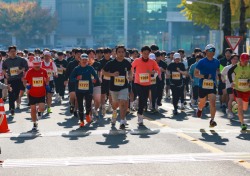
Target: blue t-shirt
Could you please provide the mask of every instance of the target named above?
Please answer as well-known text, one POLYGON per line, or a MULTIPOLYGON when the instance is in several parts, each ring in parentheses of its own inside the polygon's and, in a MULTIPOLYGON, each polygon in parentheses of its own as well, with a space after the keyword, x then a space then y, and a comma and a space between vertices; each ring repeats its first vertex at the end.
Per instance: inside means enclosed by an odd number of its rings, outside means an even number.
POLYGON ((189 73, 192 79, 194 80, 192 86, 199 86, 199 81, 200 79, 194 76, 194 71, 198 63, 197 61, 196 63, 192 64, 189 70, 189 73))
MULTIPOLYGON (((199 61, 196 67, 200 72, 200 74, 205 75, 209 75, 210 73, 211 77, 210 80, 211 78, 214 82, 214 85, 216 85, 216 72, 219 68, 220 67, 220 63, 219 60, 214 58, 213 60, 209 60, 206 58, 208 57, 204 58, 200 60, 199 61)), ((203 81, 205 79, 200 79, 199 83, 199 87, 202 87, 203 81)))
POLYGON ((93 92, 93 88, 92 75, 97 82, 99 81, 99 80, 98 76, 95 71, 93 67, 88 65, 85 67, 77 66, 73 71, 70 76, 70 79, 77 84, 75 84, 75 91, 77 92, 84 93, 88 93, 92 94, 93 92), (81 75, 82 77, 82 79, 81 80, 77 80, 77 76, 78 76, 81 75))

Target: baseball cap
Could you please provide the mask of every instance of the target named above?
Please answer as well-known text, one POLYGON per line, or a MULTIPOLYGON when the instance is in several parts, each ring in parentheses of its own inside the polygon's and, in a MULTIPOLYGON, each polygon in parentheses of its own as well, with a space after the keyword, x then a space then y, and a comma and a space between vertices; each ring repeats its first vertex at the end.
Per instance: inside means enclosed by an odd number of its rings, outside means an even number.
POLYGON ((248 62, 249 60, 249 54, 247 53, 242 53, 240 56, 240 61, 243 62, 248 62))
POLYGON ((174 59, 175 59, 179 58, 180 60, 181 56, 179 53, 176 53, 173 55, 174 59))
POLYGON ((46 55, 52 56, 51 55, 50 51, 45 50, 43 53, 44 57, 46 55))
POLYGON ((154 53, 150 53, 149 56, 149 58, 155 60, 156 58, 155 54, 154 53))
POLYGON ((81 55, 81 59, 87 59, 88 61, 88 55, 85 53, 81 55))
POLYGON ((210 50, 208 49, 214 48, 215 50, 215 46, 212 44, 208 44, 205 48, 205 50, 210 50))

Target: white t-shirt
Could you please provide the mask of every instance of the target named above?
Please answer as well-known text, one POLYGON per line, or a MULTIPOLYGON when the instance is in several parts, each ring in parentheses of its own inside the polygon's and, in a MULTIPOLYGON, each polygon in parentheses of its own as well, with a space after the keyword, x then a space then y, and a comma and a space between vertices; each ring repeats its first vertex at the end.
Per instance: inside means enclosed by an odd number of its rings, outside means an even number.
MULTIPOLYGON (((223 81, 224 80, 226 80, 226 88, 231 88, 231 84, 230 83, 227 75, 229 70, 233 65, 231 64, 225 67, 224 68, 221 73, 223 81)), ((232 74, 232 78, 234 81, 235 74, 232 74)))

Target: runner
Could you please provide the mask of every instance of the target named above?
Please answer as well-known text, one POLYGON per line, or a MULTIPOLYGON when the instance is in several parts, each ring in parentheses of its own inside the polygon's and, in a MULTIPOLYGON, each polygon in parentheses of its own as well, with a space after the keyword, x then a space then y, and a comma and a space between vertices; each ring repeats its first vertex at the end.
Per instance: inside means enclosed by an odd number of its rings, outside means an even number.
POLYGON ((170 86, 172 94, 172 101, 174 108, 173 114, 176 115, 178 114, 178 104, 180 98, 181 100, 181 110, 184 110, 184 100, 182 97, 182 96, 184 89, 184 83, 183 76, 187 75, 186 68, 185 70, 185 66, 181 61, 181 56, 179 53, 175 53, 173 57, 175 61, 169 64, 167 69, 168 69, 170 77, 170 86))
POLYGON ((209 44, 205 47, 206 53, 206 57, 200 60, 197 65, 195 71, 194 76, 200 79, 199 84, 199 103, 197 111, 197 117, 201 117, 202 115, 202 109, 204 108, 206 101, 206 97, 207 95, 210 103, 210 115, 211 113, 210 127, 214 127, 218 124, 214 121, 216 110, 216 78, 219 72, 219 65, 220 65, 218 60, 214 58, 215 52, 216 50, 214 46, 215 45, 209 44))
POLYGON ((98 48, 97 50, 96 48, 96 61, 100 62, 99 61, 103 58, 103 49, 102 48, 98 48))
POLYGON ((58 77, 57 70, 57 68, 55 64, 52 59, 51 54, 49 51, 45 51, 43 52, 44 58, 44 62, 43 60, 41 66, 46 70, 49 78, 50 79, 49 84, 50 89, 51 90, 47 89, 46 101, 47 105, 47 113, 52 113, 51 107, 52 103, 52 97, 54 93, 54 77, 58 77))
POLYGON ((110 84, 110 91, 112 98, 112 105, 113 111, 112 118, 111 123, 112 121, 112 125, 115 125, 117 118, 117 109, 119 106, 120 112, 120 119, 121 117, 120 124, 120 129, 125 129, 126 122, 125 117, 126 117, 128 98, 129 94, 128 89, 128 78, 130 81, 132 80, 131 63, 123 57, 125 57, 126 50, 124 46, 117 46, 116 51, 116 55, 117 57, 113 60, 107 63, 103 69, 104 70, 103 72, 104 76, 108 76, 111 77, 110 84))
POLYGON ((84 114, 83 99, 85 99, 86 113, 86 119, 87 123, 91 123, 92 120, 90 116, 91 107, 93 90, 93 83, 98 82, 99 80, 98 76, 95 71, 92 67, 88 65, 88 55, 84 53, 80 57, 80 65, 75 68, 72 73, 70 77, 72 81, 76 83, 75 86, 75 90, 78 104, 80 121, 80 127, 84 127, 84 114), (91 75, 93 74, 94 78, 92 81, 91 75))
POLYGON ((240 63, 237 64, 232 67, 228 72, 228 78, 230 83, 231 83, 234 90, 234 94, 236 98, 236 100, 238 104, 238 116, 241 124, 241 128, 242 130, 246 130, 247 128, 247 124, 245 124, 244 119, 244 115, 243 111, 247 111, 248 107, 248 103, 250 96, 250 69, 249 58, 249 54, 245 53, 242 53, 240 57, 240 63), (235 75, 234 81, 233 78, 233 72, 235 75))
POLYGON ((152 50, 148 47, 150 46, 143 46, 141 49, 142 57, 135 60, 132 64, 132 74, 136 68, 135 75, 135 84, 139 98, 139 106, 137 114, 138 118, 138 123, 139 125, 143 125, 143 110, 147 105, 147 100, 151 83, 151 74, 155 74, 153 70, 157 71, 160 81, 161 79, 161 74, 160 69, 155 61, 151 59, 149 59, 149 55, 151 51, 152 50))
POLYGON ((69 84, 68 85, 70 107, 70 113, 73 114, 74 112, 74 116, 77 117, 78 117, 78 111, 77 113, 78 106, 75 91, 75 82, 70 79, 70 75, 76 66, 77 67, 79 65, 81 53, 82 51, 79 49, 75 49, 75 57, 74 61, 71 61, 68 65, 66 71, 66 78, 65 85, 69 84))
POLYGON ((55 77, 55 81, 56 95, 56 102, 59 102, 61 105, 62 100, 64 99, 65 89, 65 85, 64 83, 66 79, 65 72, 68 64, 66 60, 63 57, 63 52, 58 52, 57 55, 58 57, 54 62, 57 68, 58 76, 59 77, 55 77))
POLYGON ((29 69, 25 76, 24 83, 26 87, 29 92, 29 100, 31 111, 31 117, 33 122, 33 126, 32 130, 37 130, 38 125, 37 120, 41 119, 42 117, 42 113, 44 112, 45 108, 45 101, 46 91, 50 90, 49 83, 49 78, 45 69, 41 68, 41 58, 37 57, 35 57, 33 61, 33 68, 29 69), (37 107, 38 104, 38 109, 37 107))
POLYGON ((17 52, 16 46, 10 46, 8 49, 9 58, 8 58, 3 62, 3 66, 2 66, 4 74, 13 90, 8 92, 9 98, 9 107, 12 117, 15 113, 15 101, 18 99, 20 91, 20 87, 22 86, 23 82, 22 83, 23 72, 28 70, 28 65, 26 61, 22 58, 16 56, 16 50, 17 52))
MULTIPOLYGON (((166 93, 166 97, 169 101, 171 99, 170 92, 170 75, 168 73, 170 72, 166 71, 166 88, 165 86, 166 93)), ((165 62, 167 63, 167 66, 171 64, 169 63, 172 63, 174 59, 173 56, 175 52, 176 51, 171 51, 171 53, 169 53, 169 57, 167 58, 165 62)))

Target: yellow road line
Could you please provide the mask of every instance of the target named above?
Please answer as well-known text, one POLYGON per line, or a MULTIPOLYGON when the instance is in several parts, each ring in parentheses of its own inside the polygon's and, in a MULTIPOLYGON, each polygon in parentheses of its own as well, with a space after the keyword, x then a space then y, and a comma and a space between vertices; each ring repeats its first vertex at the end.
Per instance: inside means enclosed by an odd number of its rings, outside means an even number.
MULTIPOLYGON (((211 152, 212 153, 225 153, 225 152, 217 148, 207 144, 204 142, 198 139, 196 139, 184 133, 180 132, 178 133, 176 133, 179 137, 187 140, 205 149, 206 150, 211 152)), ((233 161, 234 163, 243 167, 249 170, 250 170, 250 163, 244 160, 240 160, 236 161, 233 161)), ((150 121, 150 123, 152 123, 161 127, 170 128, 168 125, 154 120, 150 118, 146 117, 144 118, 150 121)))

